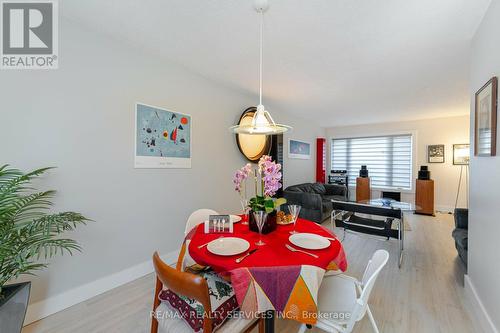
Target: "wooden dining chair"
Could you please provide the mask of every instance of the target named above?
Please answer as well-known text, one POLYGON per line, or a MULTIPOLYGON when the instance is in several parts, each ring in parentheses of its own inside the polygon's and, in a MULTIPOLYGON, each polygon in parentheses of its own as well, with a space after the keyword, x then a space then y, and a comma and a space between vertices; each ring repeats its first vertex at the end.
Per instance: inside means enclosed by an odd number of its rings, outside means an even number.
POLYGON ((195 211, 194 211, 189 217, 186 223, 185 234, 185 236, 196 226, 206 220, 208 220, 210 215, 218 215, 218 212, 215 211, 211 209, 199 209, 195 211))
MULTIPOLYGON (((386 264, 389 258, 389 253, 385 250, 377 250, 369 261, 364 273, 361 281, 349 276, 342 274, 326 274, 319 291, 318 306, 319 312, 323 314, 330 314, 332 318, 324 316, 320 316, 315 326, 322 330, 333 333, 348 333, 352 332, 354 325, 363 318, 367 313, 373 328, 374 332, 379 333, 379 331, 371 311, 368 305, 368 300, 376 280, 380 272, 386 264)), ((307 325, 303 324, 299 329, 299 333, 305 333, 307 325)))
MULTIPOLYGON (((174 318, 166 318, 160 319, 156 317, 155 313, 159 310, 162 305, 158 297, 161 292, 166 288, 175 293, 195 300, 201 303, 204 310, 203 333, 212 333, 212 325, 211 302, 209 292, 208 284, 204 277, 175 269, 171 267, 161 260, 156 251, 153 256, 153 263, 156 274, 156 286, 154 295, 153 310, 151 329, 151 333, 157 333, 160 325, 161 333, 165 333, 169 332, 176 333, 192 332, 192 329, 178 316, 174 318), (162 326, 160 320, 169 321, 162 326)), ((259 325, 259 333, 263 333, 264 325, 261 319, 240 318, 230 318, 216 331, 221 333, 246 332, 250 332, 255 326, 259 325)))

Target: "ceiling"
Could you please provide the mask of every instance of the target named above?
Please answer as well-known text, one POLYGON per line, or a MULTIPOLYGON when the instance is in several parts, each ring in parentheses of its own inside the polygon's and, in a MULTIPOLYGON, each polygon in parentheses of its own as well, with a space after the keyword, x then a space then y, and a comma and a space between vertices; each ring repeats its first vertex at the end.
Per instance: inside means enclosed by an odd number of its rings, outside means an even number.
MULTIPOLYGON (((468 86, 470 41, 491 0, 270 0, 270 8, 265 17, 264 76, 264 104, 279 120, 279 112, 285 111, 319 121, 324 126, 332 126, 428 118, 465 114, 469 108, 468 86)), ((62 15, 182 65, 206 77, 232 87, 254 94, 258 103, 258 16, 253 10, 253 0, 66 0, 60 2, 62 15)))

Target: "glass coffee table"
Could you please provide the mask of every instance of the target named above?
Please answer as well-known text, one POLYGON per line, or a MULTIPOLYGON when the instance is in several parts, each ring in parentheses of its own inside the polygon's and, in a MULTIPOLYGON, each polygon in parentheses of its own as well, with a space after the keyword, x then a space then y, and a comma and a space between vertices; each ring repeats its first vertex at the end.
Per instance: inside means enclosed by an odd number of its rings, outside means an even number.
POLYGON ((403 257, 405 228, 404 227, 404 212, 419 210, 421 208, 412 203, 396 201, 392 199, 380 198, 378 199, 373 199, 358 201, 352 199, 340 200, 331 200, 333 207, 331 218, 332 229, 335 227, 340 227, 344 229, 344 238, 346 231, 368 234, 384 237, 388 239, 393 238, 398 239, 399 243, 399 267, 401 267, 403 257), (393 222, 397 223, 397 229, 392 228, 393 222))

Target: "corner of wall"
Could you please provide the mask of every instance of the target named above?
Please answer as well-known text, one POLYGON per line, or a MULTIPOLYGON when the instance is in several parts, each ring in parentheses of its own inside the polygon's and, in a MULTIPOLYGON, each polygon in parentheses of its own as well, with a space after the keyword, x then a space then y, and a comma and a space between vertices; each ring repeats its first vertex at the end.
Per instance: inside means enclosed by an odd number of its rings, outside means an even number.
POLYGON ((484 333, 499 333, 498 329, 495 326, 491 318, 478 295, 472 281, 467 273, 464 277, 464 284, 466 299, 466 306, 470 313, 473 317, 473 321, 477 329, 480 329, 484 333))

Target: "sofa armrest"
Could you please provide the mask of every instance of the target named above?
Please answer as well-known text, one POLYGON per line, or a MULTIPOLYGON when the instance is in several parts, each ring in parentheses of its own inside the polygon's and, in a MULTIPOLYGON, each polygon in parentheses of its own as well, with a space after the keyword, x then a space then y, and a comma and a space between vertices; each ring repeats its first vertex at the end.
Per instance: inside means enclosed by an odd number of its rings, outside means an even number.
POLYGON ((456 228, 464 229, 468 229, 468 209, 460 208, 456 208, 454 212, 454 214, 455 224, 456 228))
POLYGON ((324 184, 325 189, 326 191, 326 195, 330 195, 347 196, 347 190, 346 186, 337 184, 324 184))
POLYGON ((287 200, 287 204, 294 204, 299 205, 303 208, 315 210, 322 210, 322 199, 321 195, 314 193, 287 191, 285 190, 283 193, 283 197, 287 200))

